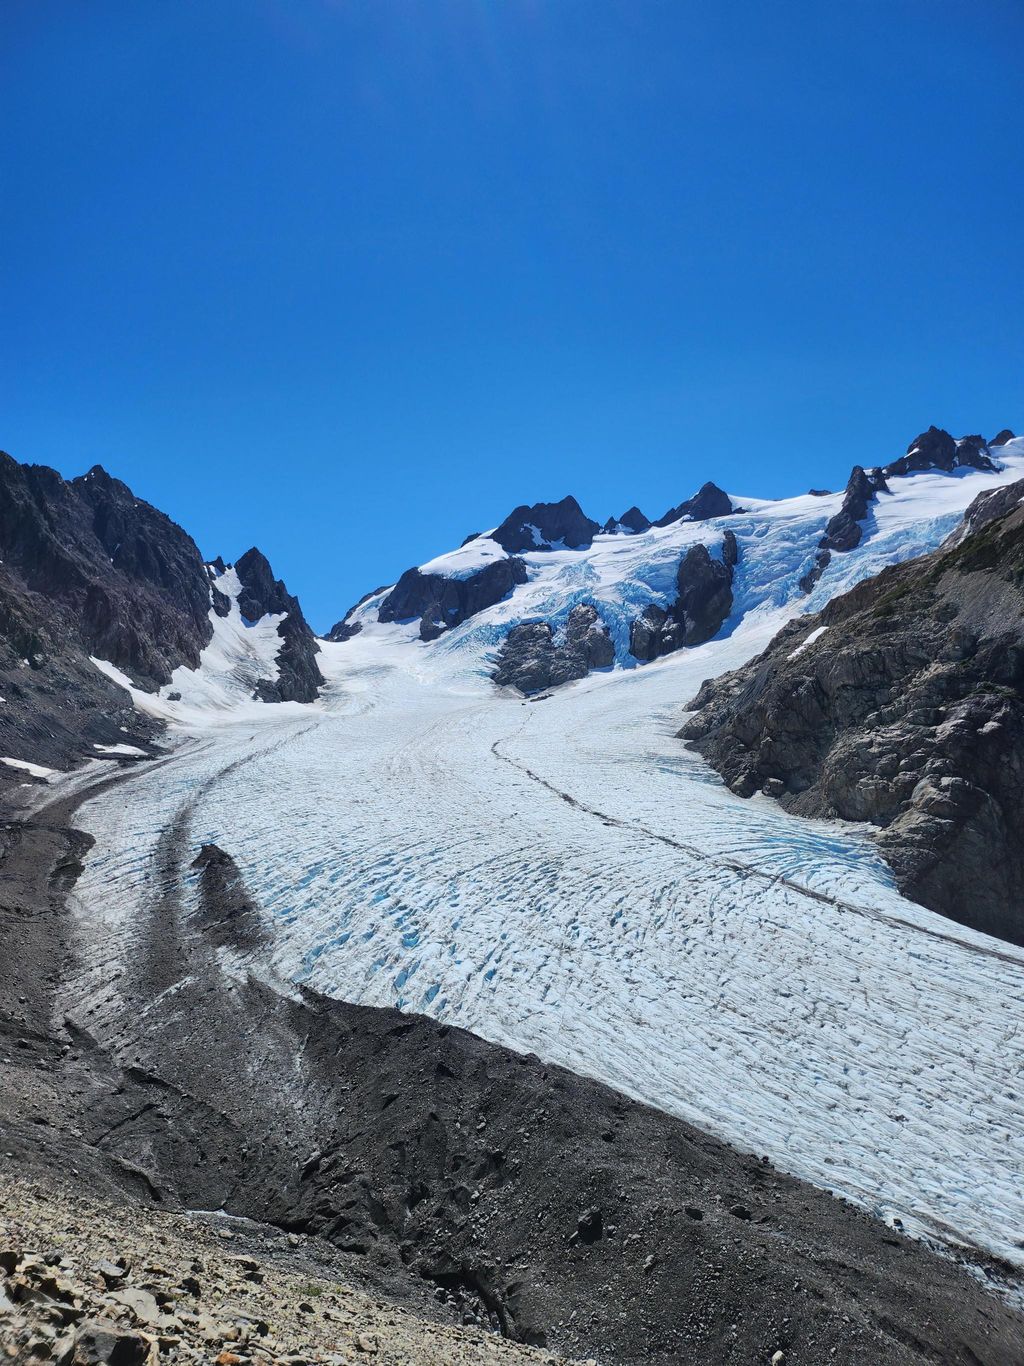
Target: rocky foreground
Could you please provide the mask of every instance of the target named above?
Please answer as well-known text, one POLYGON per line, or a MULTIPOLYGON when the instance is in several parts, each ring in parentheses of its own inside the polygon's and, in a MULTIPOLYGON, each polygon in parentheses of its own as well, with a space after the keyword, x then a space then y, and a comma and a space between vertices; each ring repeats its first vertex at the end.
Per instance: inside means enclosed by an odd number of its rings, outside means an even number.
MULTIPOLYGON (((197 851, 188 836, 188 807, 170 823, 152 866, 153 896, 133 923, 123 959, 104 959, 85 972, 87 904, 69 893, 90 841, 70 824, 80 792, 3 828, 1 926, 19 950, 0 960, 0 1092, 5 1100, 0 1150, 10 1171, 110 1200, 110 1245, 79 1254, 62 1224, 15 1195, 8 1206, 11 1253, 58 1251, 88 1271, 98 1256, 129 1260, 135 1277, 171 1258, 146 1230, 175 1228, 205 1247, 193 1223, 168 1224, 151 1209, 227 1211, 229 1230, 274 1227, 266 1255, 284 1271, 309 1279, 314 1270, 277 1261, 279 1250, 331 1247, 334 1260, 323 1275, 454 1326, 607 1366, 771 1362, 780 1351, 787 1366, 913 1366, 925 1362, 1018 1366, 1024 1359, 1024 1318, 996 1291, 1014 1281, 1013 1270, 965 1248, 973 1273, 836 1198, 778 1171, 756 1150, 745 1153, 600 1084, 423 1017, 336 1001, 273 979, 262 966, 270 928, 232 857, 212 844, 197 851)), ((307 1320, 272 1315, 269 1305, 259 1311, 284 1360, 290 1351, 341 1350, 287 1327, 307 1320)), ((156 1287, 190 1313, 199 1313, 174 1285, 156 1287)), ((225 1240, 231 1252, 260 1260, 246 1240, 225 1240)), ((128 794, 137 768, 105 781, 128 794)), ((230 1332, 236 1320, 208 1307, 200 1311, 230 1332)), ((181 1273, 207 1254, 184 1246, 181 1273)), ((444 1352, 396 1359, 459 1360, 444 1352)), ((90 1215, 64 1218, 92 1231, 90 1215)))
POLYGON ((559 1358, 475 1328, 428 1321, 341 1284, 336 1253, 326 1244, 245 1221, 170 1214, 134 1206, 101 1203, 56 1184, 15 1179, 5 1181, 0 1224, 0 1353, 17 1362, 48 1362, 58 1366, 141 1366, 145 1363, 209 1362, 219 1366, 294 1366, 358 1362, 383 1366, 529 1366, 555 1366, 559 1358))

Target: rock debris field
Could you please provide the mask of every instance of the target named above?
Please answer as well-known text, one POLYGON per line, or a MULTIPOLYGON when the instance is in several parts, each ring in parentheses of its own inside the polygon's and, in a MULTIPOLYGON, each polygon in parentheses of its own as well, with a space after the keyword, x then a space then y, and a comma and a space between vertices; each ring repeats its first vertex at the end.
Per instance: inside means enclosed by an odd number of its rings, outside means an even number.
POLYGON ((484 1332, 427 1321, 340 1284, 332 1273, 332 1251, 323 1244, 252 1224, 238 1229, 218 1228, 200 1218, 98 1203, 47 1184, 13 1179, 5 1183, 0 1231, 0 1359, 68 1366, 141 1366, 154 1363, 199 1362, 225 1366, 293 1366, 358 1362, 383 1366, 555 1366, 564 1359, 484 1332))

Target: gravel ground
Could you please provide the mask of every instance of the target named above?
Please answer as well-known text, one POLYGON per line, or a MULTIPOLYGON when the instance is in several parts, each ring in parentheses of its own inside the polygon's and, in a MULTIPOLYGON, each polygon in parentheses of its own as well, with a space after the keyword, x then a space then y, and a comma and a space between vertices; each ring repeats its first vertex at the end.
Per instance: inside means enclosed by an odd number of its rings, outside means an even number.
POLYGON ((167 1214, 135 1206, 96 1202, 57 1184, 15 1179, 5 1184, 0 1217, 0 1351, 16 1362, 94 1363, 213 1362, 220 1366, 356 1362, 422 1366, 548 1364, 564 1360, 487 1333, 422 1319, 344 1286, 331 1271, 337 1255, 326 1244, 245 1222, 167 1214))

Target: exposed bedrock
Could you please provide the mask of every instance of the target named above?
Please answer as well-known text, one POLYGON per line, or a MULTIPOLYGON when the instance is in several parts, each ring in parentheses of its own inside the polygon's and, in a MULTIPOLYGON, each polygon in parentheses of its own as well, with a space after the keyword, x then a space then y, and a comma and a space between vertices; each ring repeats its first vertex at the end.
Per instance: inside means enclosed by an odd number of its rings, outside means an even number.
POLYGON ((186 532, 97 465, 82 477, 65 482, 57 472, 44 466, 22 465, 0 452, 0 553, 3 596, 7 603, 9 642, 34 647, 37 658, 67 642, 114 663, 148 688, 166 683, 177 664, 195 665, 211 634, 209 581, 199 550, 186 532), (28 627, 24 638, 18 636, 18 619, 28 627))
POLYGON ((614 645, 594 606, 580 603, 570 611, 565 627, 557 638, 550 624, 545 622, 530 622, 517 625, 510 630, 498 654, 492 678, 501 686, 512 685, 524 693, 533 693, 587 676, 591 669, 611 667, 615 660, 614 645))
POLYGON ((728 515, 734 510, 728 495, 713 482, 708 481, 699 489, 697 493, 676 507, 670 509, 652 524, 657 527, 664 527, 684 518, 695 521, 701 521, 728 515))
POLYGON ((283 581, 275 578, 268 559, 254 546, 236 562, 234 567, 240 581, 239 609, 244 619, 254 622, 268 614, 286 614, 277 627, 282 643, 277 656, 278 679, 260 681, 257 690, 261 700, 269 702, 287 701, 310 702, 315 700, 324 681, 316 659, 319 649, 314 635, 304 616, 299 600, 288 591, 283 581))
POLYGON ((905 895, 949 917, 1014 942, 1024 943, 1024 517, 1024 482, 979 496, 967 511, 964 525, 975 530, 923 558, 890 568, 829 604, 822 613, 791 622, 760 657, 744 668, 705 683, 693 704, 695 714, 681 732, 742 796, 764 789, 797 813, 872 822, 880 827, 878 844, 905 895))
POLYGON ((424 574, 417 568, 408 569, 379 607, 378 620, 382 622, 404 621, 420 617, 420 638, 431 640, 479 612, 501 601, 519 584, 525 583, 527 577, 525 563, 519 557, 508 557, 492 561, 465 578, 453 578, 435 574, 424 574))
POLYGON ((652 524, 638 507, 634 505, 617 518, 609 518, 602 529, 606 533, 639 534, 649 529, 652 524))
POLYGON ((800 588, 809 593, 829 563, 833 552, 845 553, 860 544, 863 532, 862 523, 868 516, 870 504, 878 493, 889 493, 887 479, 933 470, 949 472, 962 466, 990 472, 998 468, 989 455, 989 445, 981 436, 969 435, 957 440, 944 430, 932 426, 911 442, 906 455, 883 467, 866 470, 859 465, 853 467, 840 510, 828 523, 811 568, 800 580, 800 588))
POLYGON ((589 547, 601 527, 585 515, 574 497, 570 495, 555 503, 539 503, 529 506, 520 504, 491 534, 491 538, 511 554, 541 550, 548 551, 560 547, 576 549, 589 547))
POLYGON ((362 630, 362 622, 351 620, 356 612, 364 603, 386 591, 387 585, 382 585, 364 594, 328 632, 326 639, 332 642, 343 642, 352 638, 362 630))
MULTIPOLYGON (((96 755, 95 744, 145 743, 159 727, 133 711, 128 695, 90 664, 90 655, 111 661, 148 689, 167 683, 174 666, 195 664, 211 635, 209 578, 197 546, 182 529, 96 465, 86 476, 67 481, 45 466, 22 465, 0 452, 0 697, 0 754, 53 768, 66 768, 85 755, 96 755)), ((5 787, 15 772, 5 768, 0 781, 5 787)))
POLYGON ((988 454, 988 445, 980 435, 969 435, 956 440, 948 432, 933 425, 911 442, 904 456, 884 467, 883 473, 889 477, 900 476, 933 469, 949 472, 958 467, 969 467, 993 472, 997 467, 988 454))
POLYGON ((630 626, 630 653, 639 660, 648 662, 684 646, 698 645, 712 638, 721 628, 733 606, 732 582, 738 553, 737 540, 730 529, 723 537, 722 560, 714 559, 704 544, 692 545, 681 560, 677 573, 677 598, 667 609, 651 602, 630 626))
POLYGON ((812 568, 801 578, 799 586, 805 592, 810 592, 830 561, 832 552, 844 553, 853 549, 860 543, 863 533, 861 523, 868 515, 870 503, 879 491, 889 492, 883 471, 877 469, 867 472, 859 465, 853 468, 845 490, 843 502, 839 510, 828 522, 818 548, 812 568))
POLYGON ((3 911, 29 927, 20 975, 0 1004, 0 1079, 5 1100, 4 1148, 21 1171, 66 1174, 71 1166, 96 1189, 124 1189, 141 1202, 226 1212, 323 1238, 349 1255, 350 1280, 410 1300, 429 1286, 439 1312, 572 1355, 608 1363, 769 1362, 778 1351, 794 1362, 902 1366, 934 1361, 1010 1366, 1022 1358, 1022 1319, 961 1269, 824 1192, 784 1175, 755 1155, 745 1155, 678 1120, 587 1079, 426 1018, 332 1001, 301 987, 278 986, 239 946, 239 921, 258 939, 257 915, 229 853, 207 846, 199 855, 199 910, 190 910, 188 820, 181 814, 169 828, 164 858, 148 873, 161 914, 142 918, 131 955, 171 965, 168 989, 143 999, 131 995, 130 979, 109 975, 103 992, 75 996, 79 972, 53 878, 82 848, 68 844, 54 812, 19 843, 24 873, 3 911), (33 1031, 18 1016, 17 993, 58 1004, 33 1031))

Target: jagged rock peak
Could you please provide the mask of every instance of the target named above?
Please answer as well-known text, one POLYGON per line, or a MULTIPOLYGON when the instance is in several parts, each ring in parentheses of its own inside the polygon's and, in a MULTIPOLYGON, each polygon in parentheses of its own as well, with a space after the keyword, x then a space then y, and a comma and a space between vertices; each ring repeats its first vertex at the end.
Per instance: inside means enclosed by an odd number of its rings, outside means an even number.
POLYGON ((153 688, 167 682, 174 667, 183 663, 195 668, 201 649, 210 638, 208 577, 199 550, 184 530, 98 466, 68 482, 47 466, 21 464, 6 454, 0 460, 0 558, 7 574, 15 574, 20 582, 10 590, 16 596, 26 590, 43 595, 48 605, 46 634, 69 635, 89 654, 113 662, 143 687, 153 688))
POLYGON ((858 465, 853 467, 846 488, 840 511, 828 521, 824 537, 819 544, 822 550, 845 552, 851 550, 860 542, 862 535, 861 521, 867 517, 869 504, 879 491, 889 491, 884 475, 878 470, 866 471, 858 465))
POLYGON ((252 547, 233 565, 241 587, 238 597, 239 610, 244 619, 254 622, 269 614, 284 614, 277 631, 283 641, 278 656, 279 677, 259 684, 259 696, 265 701, 288 701, 309 702, 315 700, 324 680, 316 662, 319 646, 296 597, 289 593, 284 582, 275 578, 269 561, 258 548, 252 547))
POLYGON ((634 505, 617 518, 609 518, 603 528, 603 532, 611 534, 621 533, 630 534, 639 534, 649 529, 652 524, 639 508, 634 505))
POLYGON ((590 547, 594 536, 601 530, 599 524, 585 515, 574 497, 569 495, 558 502, 519 506, 491 533, 491 538, 510 554, 535 551, 546 551, 561 547, 576 549, 590 547))
POLYGON ((733 506, 727 494, 713 482, 707 481, 693 496, 674 508, 670 509, 653 524, 658 527, 664 527, 684 518, 694 521, 701 521, 728 515, 734 511, 733 506))
POLYGON ((885 466, 882 472, 888 477, 899 477, 918 472, 936 469, 947 472, 959 467, 970 467, 993 472, 997 467, 988 454, 988 445, 981 436, 967 436, 958 441, 948 432, 933 425, 911 442, 905 455, 885 466))
POLYGON ((1010 428, 1004 428, 988 443, 990 447, 1001 446, 1006 444, 1010 441, 1015 439, 1015 434, 1010 428))

